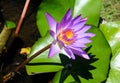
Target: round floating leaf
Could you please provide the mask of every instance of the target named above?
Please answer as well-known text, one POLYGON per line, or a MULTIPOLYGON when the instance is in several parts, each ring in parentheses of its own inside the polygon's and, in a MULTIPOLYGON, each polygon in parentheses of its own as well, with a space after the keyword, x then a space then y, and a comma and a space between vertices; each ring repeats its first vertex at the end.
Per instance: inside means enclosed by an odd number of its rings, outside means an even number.
POLYGON ((55 82, 62 83, 68 83, 76 81, 79 83, 100 83, 106 80, 109 67, 110 58, 111 54, 111 49, 107 41, 102 33, 99 29, 100 28, 92 27, 90 31, 91 32, 96 34, 96 36, 92 38, 92 43, 91 43, 87 46, 89 47, 85 49, 87 53, 88 53, 91 58, 90 60, 87 60, 76 56, 77 59, 73 61, 74 60, 70 60, 66 57, 61 56, 61 61, 64 66, 63 70, 59 71, 55 76, 53 80, 53 83, 57 83, 55 82))
MULTIPOLYGON (((110 58, 111 52, 110 46, 109 45, 101 31, 97 28, 96 27, 92 27, 91 30, 88 31, 96 34, 96 36, 92 38, 92 43, 88 44, 88 48, 85 49, 87 53, 88 53, 91 58, 92 59, 88 60, 81 58, 77 56, 76 55, 76 60, 72 60, 65 56, 66 55, 60 54, 59 54, 51 58, 48 58, 48 50, 44 52, 37 57, 33 59, 30 63, 26 65, 26 68, 29 75, 37 73, 54 72, 58 72, 55 76, 53 80, 53 83, 57 83, 56 82, 60 83, 79 82, 81 81, 83 83, 94 83, 99 82, 99 83, 105 80, 106 80, 108 71, 110 58)), ((40 49, 41 49, 52 42, 52 39, 49 34, 48 35, 44 37, 39 39, 34 45, 32 48, 32 50, 30 56, 36 52, 40 49)))
MULTIPOLYGON (((57 83, 55 82, 62 83, 76 82, 89 83, 98 83, 102 82, 106 79, 108 71, 110 58, 111 52, 110 46, 109 45, 101 31, 98 28, 94 27, 92 28, 91 28, 90 32, 94 33, 97 35, 91 40, 94 41, 90 44, 88 44, 88 48, 86 49, 85 49, 90 56, 91 58, 91 60, 86 60, 82 58, 76 56, 77 59, 73 61, 73 60, 68 59, 68 57, 67 57, 62 54, 56 55, 55 57, 48 59, 48 50, 44 52, 40 55, 34 59, 26 66, 27 70, 30 74, 35 73, 55 72, 59 71, 58 72, 55 76, 53 80, 53 83, 57 83), (37 63, 37 65, 35 64, 33 63, 37 63)), ((37 14, 37 22, 38 28, 40 33, 43 38, 42 38, 36 42, 30 55, 30 56, 37 51, 37 50, 42 48, 52 42, 52 38, 50 41, 50 36, 48 36, 44 37, 44 36, 49 30, 47 23, 47 21, 45 17, 45 13, 47 12, 49 13, 59 22, 67 10, 67 9, 71 7, 73 9, 74 9, 73 14, 74 18, 75 16, 82 13, 83 17, 88 17, 87 25, 88 24, 92 24, 96 26, 98 25, 101 2, 101 0, 87 0, 81 1, 83 0, 77 0, 75 3, 75 0, 64 0, 64 3, 62 2, 63 0, 56 0, 51 2, 51 0, 44 0, 40 5, 37 14), (92 9, 91 8, 96 10, 94 12, 90 10, 92 9), (79 4, 84 6, 80 7, 79 7, 79 4), (78 10, 76 9, 77 7, 78 9, 78 10), (84 2, 85 4, 82 3, 84 2), (94 6, 93 4, 94 2, 94 6), (73 6, 74 4, 74 8, 73 6), (47 42, 48 41, 50 42, 47 42)))
POLYGON ((119 83, 120 81, 119 76, 120 78, 120 64, 119 66, 120 60, 120 22, 107 22, 109 23, 101 24, 100 28, 101 30, 104 34, 111 47, 113 56, 111 62, 110 67, 111 67, 110 71, 109 76, 106 83, 119 83))

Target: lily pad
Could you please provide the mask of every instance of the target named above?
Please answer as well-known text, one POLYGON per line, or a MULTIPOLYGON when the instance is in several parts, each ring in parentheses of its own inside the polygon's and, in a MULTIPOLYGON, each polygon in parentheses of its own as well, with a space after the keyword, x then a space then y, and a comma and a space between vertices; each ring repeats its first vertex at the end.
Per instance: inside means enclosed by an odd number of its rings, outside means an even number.
POLYGON ((109 76, 106 82, 107 83, 119 83, 120 81, 119 77, 120 75, 120 64, 119 66, 120 60, 120 22, 119 21, 117 22, 110 22, 103 24, 101 24, 100 28, 101 30, 104 34, 106 38, 109 43, 109 45, 110 45, 112 50, 112 54, 113 54, 110 66, 110 71, 109 76))
MULTIPOLYGON (((28 63, 26 67, 27 71, 30 75, 37 73, 54 72, 58 72, 55 76, 53 80, 53 83, 67 83, 75 81, 85 83, 94 83, 99 82, 99 83, 105 80, 106 80, 109 67, 110 58, 111 54, 111 49, 109 45, 101 31, 100 32, 99 28, 93 27, 88 31, 97 35, 91 39, 92 41, 92 43, 88 44, 88 48, 85 49, 87 53, 88 53, 91 58, 90 60, 87 60, 76 56, 76 60, 72 60, 65 56, 66 55, 60 54, 59 54, 51 58, 48 58, 48 50, 44 52, 37 57, 33 59, 30 63, 28 63), (71 79, 71 75, 72 77, 74 79, 71 79)), ((30 56, 40 49, 47 45, 49 45, 52 41, 51 36, 50 38, 49 33, 47 36, 42 38, 38 40, 32 48, 32 50, 30 56)))
POLYGON ((92 38, 92 43, 88 45, 88 47, 89 48, 85 49, 91 58, 90 60, 86 60, 78 58, 74 61, 69 60, 68 62, 67 60, 63 70, 59 71, 55 76, 52 83, 61 83, 65 82, 63 83, 68 83, 76 81, 79 83, 100 83, 106 80, 109 67, 110 58, 111 54, 111 50, 109 45, 107 41, 102 33, 98 28, 92 27, 90 31, 91 32, 96 34, 96 36, 92 38), (71 66, 66 69, 66 65, 71 65, 71 66))

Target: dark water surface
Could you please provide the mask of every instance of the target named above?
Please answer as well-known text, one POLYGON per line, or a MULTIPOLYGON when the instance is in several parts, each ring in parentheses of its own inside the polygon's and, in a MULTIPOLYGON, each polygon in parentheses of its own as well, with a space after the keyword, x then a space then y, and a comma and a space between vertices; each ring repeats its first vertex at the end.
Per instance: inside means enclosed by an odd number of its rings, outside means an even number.
MULTIPOLYGON (((1 64, 0 65, 2 64, 1 70, 3 74, 5 74, 13 70, 22 62, 26 59, 26 56, 22 55, 19 54, 20 49, 24 47, 30 47, 37 41, 39 37, 40 39, 40 35, 37 28, 36 23, 36 17, 37 9, 41 1, 42 0, 31 0, 29 5, 28 10, 22 25, 20 31, 18 35, 18 37, 14 38, 10 44, 10 42, 12 38, 12 34, 14 34, 15 29, 13 30, 11 35, 8 41, 6 46, 8 47, 6 53, 3 53, 3 55, 0 61, 1 64)), ((0 0, 0 12, 1 10, 0 17, 0 22, 3 23, 3 20, 7 20, 15 22, 16 24, 17 25, 24 6, 26 0, 0 0)), ((21 72, 17 72, 15 76, 6 83, 48 83, 54 75, 54 73, 48 74, 39 74, 31 76, 28 76, 26 73, 25 68, 24 68, 19 71, 21 72)), ((1 26, 0 29, 0 33, 2 29, 2 27, 1 26)))

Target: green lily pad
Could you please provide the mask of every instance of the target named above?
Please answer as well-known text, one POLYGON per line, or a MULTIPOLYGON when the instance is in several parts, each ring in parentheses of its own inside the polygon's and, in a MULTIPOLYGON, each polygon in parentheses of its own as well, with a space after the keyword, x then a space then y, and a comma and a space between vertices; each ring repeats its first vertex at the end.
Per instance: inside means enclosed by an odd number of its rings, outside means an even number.
MULTIPOLYGON (((76 60, 72 60, 65 56, 66 55, 60 54, 59 54, 51 58, 48 58, 48 53, 49 49, 41 54, 37 57, 35 58, 29 63, 26 66, 27 71, 29 75, 31 75, 37 73, 54 72, 58 72, 55 76, 53 80, 53 83, 57 83, 55 82, 62 83, 67 83, 75 81, 79 82, 80 80, 83 83, 94 83, 99 82, 99 83, 105 80, 106 80, 109 66, 110 59, 111 53, 111 49, 109 45, 101 31, 97 28, 96 27, 92 27, 91 30, 88 31, 96 34, 96 36, 91 39, 93 42, 89 44, 88 43, 88 48, 85 49, 87 53, 88 53, 91 58, 90 60, 87 60, 76 56, 76 60), (72 78, 69 76, 72 76, 73 79, 69 79, 72 78), (61 72, 63 73, 58 73, 61 72)), ((42 38, 38 40, 32 48, 32 50, 30 56, 36 52, 40 49, 49 44, 52 42, 52 39, 49 34, 47 36, 42 38)))
POLYGON ((109 67, 110 58, 111 54, 111 49, 107 41, 102 33, 98 28, 92 27, 90 31, 91 32, 96 34, 96 36, 92 38, 92 43, 89 44, 87 49, 86 50, 89 55, 91 58, 91 60, 87 60, 80 58, 76 57, 78 58, 74 61, 66 59, 68 58, 65 59, 65 57, 60 59, 62 60, 62 59, 64 60, 60 62, 63 62, 65 60, 67 61, 64 63, 64 67, 63 70, 59 71, 55 76, 52 82, 53 83, 68 83, 76 81, 79 83, 99 83, 103 82, 107 79, 107 75, 109 67), (67 66, 68 68, 65 67, 67 66))
POLYGON ((110 71, 109 76, 106 82, 107 83, 119 83, 120 81, 119 76, 120 78, 120 64, 119 66, 120 60, 120 22, 107 22, 109 23, 101 24, 100 28, 101 30, 104 34, 111 47, 113 56, 112 57, 111 63, 110 66, 110 71))
MULTIPOLYGON (((76 60, 72 60, 62 54, 59 54, 51 58, 48 58, 48 53, 49 49, 44 52, 37 57, 35 58, 29 63, 26 66, 27 71, 29 75, 31 75, 37 73, 56 72, 57 72, 55 76, 52 81, 52 83, 75 83, 79 82, 84 83, 100 83, 105 81, 106 80, 109 67, 110 58, 111 54, 111 49, 108 43, 103 34, 99 29, 100 28, 93 27, 88 31, 96 34, 96 36, 92 38, 93 43, 88 44, 88 48, 85 49, 91 58, 90 60, 86 60, 82 58, 76 56, 76 60)), ((41 49, 45 46, 46 46, 52 42, 52 40, 49 34, 46 36, 45 36, 47 32, 48 34, 49 29, 47 23, 47 21, 45 15, 46 12, 50 13, 58 22, 61 20, 68 8, 72 8, 73 12, 73 17, 78 16, 76 15, 82 14, 83 17, 88 17, 87 25, 88 24, 90 24, 96 26, 98 25, 100 12, 101 0, 75 0, 64 0, 64 3, 63 0, 53 0, 51 3, 51 0, 43 0, 40 5, 37 14, 37 23, 39 31, 42 37, 33 45, 31 53, 29 56, 31 56, 40 49, 41 49), (90 10, 94 8, 94 12, 90 10)))

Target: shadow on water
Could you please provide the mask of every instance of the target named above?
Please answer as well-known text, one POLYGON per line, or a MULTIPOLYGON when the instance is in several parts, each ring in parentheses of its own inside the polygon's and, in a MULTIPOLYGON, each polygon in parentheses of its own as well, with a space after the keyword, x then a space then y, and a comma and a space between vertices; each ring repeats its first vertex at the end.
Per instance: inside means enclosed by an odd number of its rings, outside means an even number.
MULTIPOLYGON (((69 59, 68 57, 62 54, 60 54, 61 61, 64 66, 64 69, 63 69, 61 74, 60 83, 63 83, 68 76, 71 75, 74 79, 76 81, 80 83, 81 83, 79 76, 80 77, 81 77, 87 80, 89 79, 93 79, 92 74, 91 75, 90 70, 93 70, 97 68, 91 65, 91 64, 98 60, 99 59, 95 58, 94 59, 95 55, 90 54, 92 53, 87 54, 90 56, 90 60, 87 60, 76 55, 75 54, 76 58, 77 59, 73 60, 69 59)), ((88 47, 86 50, 87 53, 89 51, 91 47, 88 47)))

